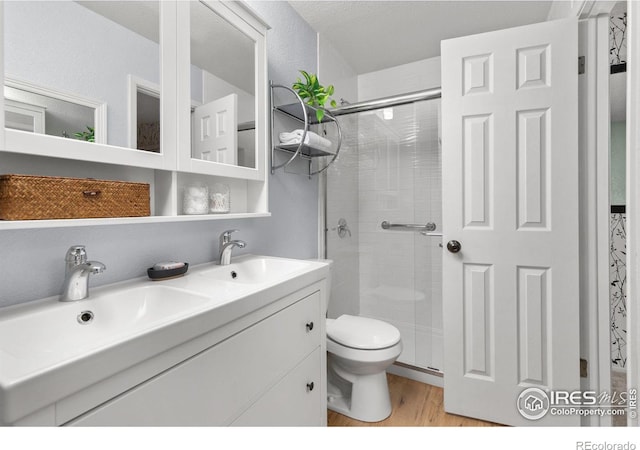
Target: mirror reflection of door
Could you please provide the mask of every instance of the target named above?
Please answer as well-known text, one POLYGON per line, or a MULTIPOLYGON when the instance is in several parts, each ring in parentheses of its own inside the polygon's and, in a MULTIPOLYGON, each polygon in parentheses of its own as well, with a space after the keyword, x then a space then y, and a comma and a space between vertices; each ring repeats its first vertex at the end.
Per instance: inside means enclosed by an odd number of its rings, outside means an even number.
POLYGON ((192 114, 193 133, 192 134, 193 156, 200 159, 234 165, 238 165, 238 155, 237 108, 238 98, 237 94, 233 93, 220 99, 196 107, 192 114))
POLYGON ((192 104, 197 103, 201 105, 192 110, 192 157, 205 160, 254 168, 256 167, 255 113, 256 109, 255 86, 255 42, 206 5, 198 1, 190 2, 191 62, 191 94, 192 104), (233 127, 233 137, 230 133, 229 127, 233 127), (230 98, 235 98, 235 102, 229 103, 230 98))

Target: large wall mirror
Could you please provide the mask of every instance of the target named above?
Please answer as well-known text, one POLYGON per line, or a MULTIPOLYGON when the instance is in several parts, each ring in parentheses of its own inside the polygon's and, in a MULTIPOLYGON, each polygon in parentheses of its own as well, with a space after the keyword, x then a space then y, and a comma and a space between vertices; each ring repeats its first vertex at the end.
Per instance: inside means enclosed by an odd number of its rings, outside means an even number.
POLYGON ((5 150, 21 153, 254 180, 264 180, 267 140, 267 119, 268 115, 265 34, 267 25, 241 3, 212 0, 190 1, 148 0, 25 1, 0 2, 4 15, 4 92, 5 150))
POLYGON ((256 112, 256 53, 254 40, 242 32, 222 17, 204 2, 192 1, 190 7, 191 109, 191 156, 196 159, 218 163, 257 169, 255 124, 256 112))
POLYGON ((160 35, 159 1, 26 1, 4 2, 5 110, 5 128, 35 133, 160 153, 160 35))

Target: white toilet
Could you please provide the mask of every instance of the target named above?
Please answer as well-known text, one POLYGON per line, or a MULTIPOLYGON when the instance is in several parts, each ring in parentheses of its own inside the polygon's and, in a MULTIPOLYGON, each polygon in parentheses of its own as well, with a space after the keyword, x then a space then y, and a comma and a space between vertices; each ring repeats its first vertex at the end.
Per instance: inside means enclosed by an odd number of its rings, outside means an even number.
POLYGON ((402 351, 400 332, 392 325, 379 320, 349 315, 343 315, 335 319, 327 319, 326 327, 328 356, 327 360, 328 374, 327 402, 328 408, 352 418, 368 422, 375 422, 383 420, 391 414, 391 405, 386 375, 386 369, 395 361, 402 351))

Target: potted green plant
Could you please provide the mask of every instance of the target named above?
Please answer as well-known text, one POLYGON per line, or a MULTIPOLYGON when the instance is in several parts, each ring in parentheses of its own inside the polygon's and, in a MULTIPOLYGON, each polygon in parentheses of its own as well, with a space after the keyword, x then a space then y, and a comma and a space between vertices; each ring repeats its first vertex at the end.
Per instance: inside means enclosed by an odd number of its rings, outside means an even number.
POLYGON ((86 141, 91 142, 95 142, 95 137, 94 128, 87 126, 87 131, 78 132, 74 133, 74 135, 77 139, 86 141))
POLYGON ((300 78, 293 84, 293 88, 303 100, 307 104, 316 108, 316 117, 319 123, 321 122, 325 114, 324 106, 329 100, 329 104, 333 107, 337 106, 336 100, 330 99, 334 92, 334 85, 329 85, 325 87, 320 84, 317 75, 309 73, 301 69, 300 72, 304 76, 304 81, 300 78))

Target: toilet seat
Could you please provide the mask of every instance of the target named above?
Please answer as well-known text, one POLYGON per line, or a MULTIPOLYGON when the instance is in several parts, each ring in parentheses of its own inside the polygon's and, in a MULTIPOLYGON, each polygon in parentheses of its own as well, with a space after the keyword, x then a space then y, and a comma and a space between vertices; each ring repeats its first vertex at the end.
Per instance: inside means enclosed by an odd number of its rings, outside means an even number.
POLYGON ((380 363, 388 360, 392 362, 402 353, 402 345, 401 341, 390 347, 380 349, 366 350, 348 347, 332 340, 333 339, 327 339, 327 352, 336 356, 363 364, 374 363, 380 363))
POLYGON ((347 347, 359 350, 378 350, 392 347, 399 343, 401 338, 400 333, 397 328, 385 322, 378 320, 364 317, 348 315, 343 315, 335 319, 327 319, 326 326, 326 333, 328 338, 338 344, 347 347))

